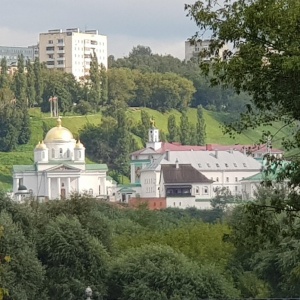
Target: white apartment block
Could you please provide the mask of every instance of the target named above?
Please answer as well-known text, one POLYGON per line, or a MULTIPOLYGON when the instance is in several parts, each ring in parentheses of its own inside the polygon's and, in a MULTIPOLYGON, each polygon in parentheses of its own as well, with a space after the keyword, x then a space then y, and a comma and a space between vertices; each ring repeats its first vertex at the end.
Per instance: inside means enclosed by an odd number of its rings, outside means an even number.
MULTIPOLYGON (((204 51, 209 51, 209 47, 211 42, 211 40, 201 40, 203 41, 198 41, 194 43, 189 42, 191 41, 186 41, 185 44, 185 60, 186 62, 192 59, 193 58, 200 59, 199 54, 204 51)), ((215 58, 223 58, 224 51, 229 49, 227 44, 225 44, 219 51, 219 52, 214 55, 209 55, 209 54, 205 57, 201 58, 202 61, 208 61, 208 62, 215 58)))
POLYGON ((98 30, 86 30, 82 32, 77 28, 73 28, 64 30, 60 29, 50 30, 46 33, 40 33, 39 38, 39 60, 46 63, 47 68, 61 70, 74 75, 77 80, 86 75, 89 75, 90 64, 92 55, 96 54, 99 64, 103 64, 107 69, 107 36, 98 34, 98 30))

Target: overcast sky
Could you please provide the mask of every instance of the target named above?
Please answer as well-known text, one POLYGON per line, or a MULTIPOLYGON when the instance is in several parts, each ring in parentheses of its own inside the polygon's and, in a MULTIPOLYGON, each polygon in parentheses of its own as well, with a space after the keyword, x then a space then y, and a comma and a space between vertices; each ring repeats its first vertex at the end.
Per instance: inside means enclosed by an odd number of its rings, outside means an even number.
POLYGON ((192 3, 196 1, 182 0, 1 0, 0 37, 0 46, 26 46, 38 43, 38 36, 40 32, 46 32, 50 29, 62 29, 78 27, 82 30, 89 29, 98 29, 100 33, 108 36, 108 52, 116 57, 126 56, 133 47, 139 45, 149 46, 154 53, 169 54, 184 59, 184 41, 198 30, 195 23, 188 18, 184 9, 184 3, 192 3))

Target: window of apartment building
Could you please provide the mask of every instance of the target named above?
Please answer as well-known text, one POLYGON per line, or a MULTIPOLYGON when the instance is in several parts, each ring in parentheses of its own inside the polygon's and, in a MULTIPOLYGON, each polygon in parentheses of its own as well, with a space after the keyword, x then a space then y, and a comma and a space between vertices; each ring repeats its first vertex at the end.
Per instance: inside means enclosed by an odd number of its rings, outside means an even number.
POLYGON ((49 54, 48 56, 51 60, 52 58, 53 60, 54 56, 53 54, 49 54))
POLYGON ((63 58, 64 56, 64 54, 63 53, 59 53, 58 56, 59 58, 63 58))
MULTIPOLYGON (((58 49, 59 50, 64 50, 64 47, 63 46, 59 46, 58 49)), ((53 46, 53 48, 54 48, 54 47, 53 46)))
POLYGON ((64 61, 60 60, 59 61, 58 59, 57 64, 60 65, 64 64, 64 61))
POLYGON ((57 42, 59 43, 63 43, 63 39, 58 39, 57 42))
POLYGON ((47 65, 54 65, 54 61, 47 61, 47 65))
POLYGON ((48 40, 48 44, 53 44, 53 40, 48 40))
POLYGON ((226 177, 226 182, 229 182, 229 177, 226 177))
POLYGON ((54 51, 54 47, 46 47, 46 51, 54 51))

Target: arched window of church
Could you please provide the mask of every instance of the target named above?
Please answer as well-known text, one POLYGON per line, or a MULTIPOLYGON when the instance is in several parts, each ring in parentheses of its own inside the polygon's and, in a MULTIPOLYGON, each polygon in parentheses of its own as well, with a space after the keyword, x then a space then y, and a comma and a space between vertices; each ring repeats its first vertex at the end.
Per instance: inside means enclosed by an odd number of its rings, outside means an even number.
POLYGON ((67 158, 71 157, 70 156, 70 151, 71 150, 67 149, 67 158))
POLYGON ((55 150, 56 149, 52 148, 52 158, 55 158, 55 150))
POLYGON ((63 149, 61 148, 59 149, 60 157, 61 158, 63 158, 63 149))

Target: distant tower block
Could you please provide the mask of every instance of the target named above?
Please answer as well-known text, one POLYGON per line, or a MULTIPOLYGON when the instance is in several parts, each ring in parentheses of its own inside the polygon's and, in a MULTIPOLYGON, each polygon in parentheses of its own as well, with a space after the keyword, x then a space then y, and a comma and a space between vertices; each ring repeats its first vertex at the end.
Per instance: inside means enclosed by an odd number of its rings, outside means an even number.
POLYGON ((58 103, 58 97, 52 96, 49 99, 50 107, 50 111, 51 117, 57 117, 59 116, 58 103))

